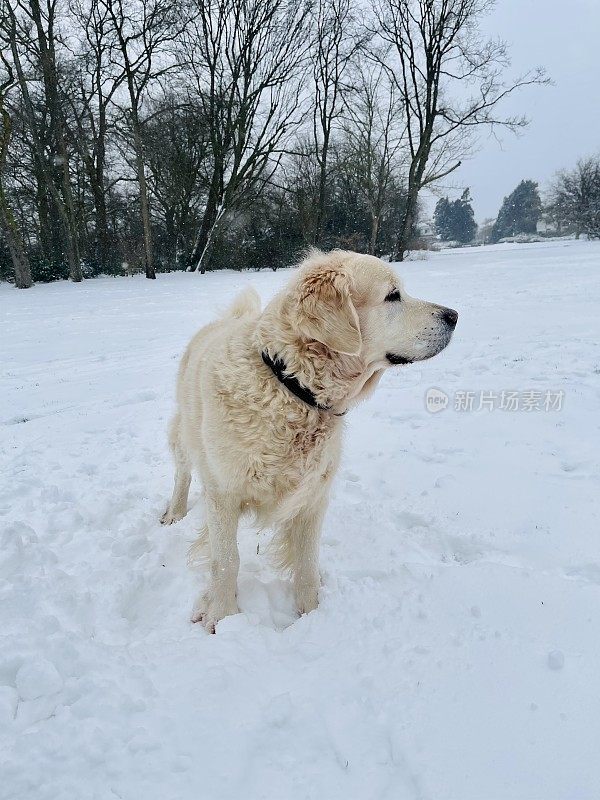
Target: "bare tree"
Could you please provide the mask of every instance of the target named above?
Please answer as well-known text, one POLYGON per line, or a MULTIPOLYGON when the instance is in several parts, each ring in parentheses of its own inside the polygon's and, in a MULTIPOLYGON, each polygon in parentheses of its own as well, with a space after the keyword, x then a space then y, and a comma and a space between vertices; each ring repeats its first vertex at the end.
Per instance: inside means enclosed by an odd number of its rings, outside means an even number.
POLYGON ((306 57, 308 7, 291 0, 192 0, 192 22, 183 39, 182 56, 195 78, 196 97, 208 125, 210 169, 204 211, 191 257, 190 270, 206 271, 205 258, 220 221, 227 212, 240 207, 262 190, 279 163, 282 143, 290 128, 297 124, 300 94, 299 69, 306 57))
POLYGON ((181 260, 186 266, 189 259, 195 219, 201 202, 201 186, 206 184, 208 140, 206 122, 203 117, 203 110, 196 105, 179 103, 177 97, 169 95, 154 107, 152 117, 144 126, 144 144, 149 172, 148 177, 149 189, 155 201, 153 208, 161 214, 166 242, 166 257, 169 267, 176 268, 181 260))
POLYGON ((401 261, 408 245, 415 220, 419 191, 457 169, 472 144, 469 134, 479 126, 501 126, 514 130, 526 125, 526 118, 502 115, 498 108, 500 102, 522 86, 547 82, 543 70, 536 69, 508 82, 503 77, 509 62, 505 42, 482 38, 478 27, 482 16, 493 7, 493 0, 375 0, 376 26, 373 31, 387 47, 381 59, 397 88, 406 116, 409 153, 406 206, 396 248, 396 258, 401 261))
POLYGON ((282 163, 280 173, 277 178, 287 201, 293 209, 294 219, 304 245, 315 244, 315 227, 316 217, 315 210, 318 204, 319 167, 314 154, 314 141, 311 135, 295 141, 293 148, 282 163))
POLYGON ((557 174, 550 191, 550 213, 559 226, 565 225, 574 229, 578 239, 582 232, 592 238, 600 238, 600 158, 596 157, 579 160, 573 170, 563 170, 557 174))
POLYGON ((361 67, 354 72, 352 78, 353 89, 347 95, 344 130, 345 134, 347 167, 353 174, 353 181, 362 196, 371 218, 371 230, 367 252, 375 255, 378 251, 378 239, 382 218, 389 210, 400 180, 399 169, 403 164, 402 156, 406 129, 402 107, 398 102, 394 84, 388 81, 386 72, 380 64, 373 67, 361 67))
POLYGON ((77 35, 76 54, 71 72, 63 84, 64 98, 70 109, 67 125, 71 143, 82 160, 93 200, 94 213, 93 255, 97 267, 101 272, 107 269, 113 260, 111 236, 109 232, 107 204, 107 155, 111 125, 109 110, 114 97, 126 78, 125 70, 116 66, 115 42, 108 9, 98 0, 71 0, 70 8, 74 24, 74 31, 77 35))
POLYGON ((129 102, 125 113, 128 118, 135 158, 135 170, 139 188, 141 219, 143 229, 145 270, 147 278, 155 279, 155 272, 150 213, 142 130, 142 107, 152 83, 173 69, 174 65, 171 55, 172 44, 182 32, 185 22, 182 16, 182 7, 178 0, 98 0, 99 9, 109 20, 116 43, 113 55, 123 74, 129 102))
POLYGON ((326 211, 326 198, 331 140, 334 126, 342 111, 345 86, 344 81, 358 44, 353 17, 351 11, 351 0, 317 0, 313 23, 315 28, 315 43, 311 51, 314 91, 313 130, 314 152, 318 168, 318 187, 313 242, 318 242, 322 237, 326 211))
POLYGON ((7 243, 13 265, 15 276, 15 284, 17 288, 30 288, 33 284, 29 260, 23 244, 22 238, 3 186, 3 174, 11 138, 11 118, 5 104, 5 99, 10 89, 15 86, 14 74, 10 63, 0 51, 0 59, 7 73, 0 81, 0 221, 0 225, 7 243))
POLYGON ((454 171, 473 146, 480 126, 520 129, 526 120, 501 114, 500 105, 519 87, 546 81, 540 69, 508 81, 505 43, 484 39, 479 22, 493 0, 376 0, 371 22, 362 24, 350 0, 0 0, 0 71, 14 77, 10 94, 3 88, 0 130, 2 226, 6 242, 12 235, 11 258, 2 253, 2 275, 16 258, 30 257, 36 281, 65 275, 65 262, 73 280, 81 280, 83 259, 91 273, 113 267, 118 254, 129 253, 152 279, 159 263, 201 270, 225 264, 233 249, 240 266, 265 259, 274 264, 287 262, 300 245, 317 242, 403 256, 415 225, 420 190, 454 171))
POLYGON ((71 280, 82 281, 82 275, 72 193, 69 154, 66 135, 64 111, 59 88, 59 68, 56 48, 58 40, 57 19, 59 9, 58 0, 46 0, 44 6, 37 0, 8 0, 4 5, 4 12, 0 21, 4 37, 9 41, 13 67, 21 92, 24 112, 27 118, 41 191, 49 197, 60 226, 62 238, 59 256, 65 250, 71 280), (40 83, 43 90, 42 114, 38 112, 30 91, 30 84, 40 83))

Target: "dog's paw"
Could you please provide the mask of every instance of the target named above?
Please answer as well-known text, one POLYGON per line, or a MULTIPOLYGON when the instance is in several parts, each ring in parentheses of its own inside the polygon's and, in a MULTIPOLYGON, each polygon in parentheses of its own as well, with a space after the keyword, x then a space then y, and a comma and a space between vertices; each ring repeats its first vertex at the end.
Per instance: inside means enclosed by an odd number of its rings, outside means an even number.
POLYGON ((160 518, 160 523, 163 525, 170 525, 179 521, 186 515, 186 512, 176 511, 171 512, 170 505, 164 513, 160 518))
POLYGON ((314 610, 318 607, 318 587, 301 586, 303 587, 296 589, 295 597, 297 609, 300 615, 307 614, 314 610))
POLYGON ((201 623, 208 633, 214 634, 218 622, 225 617, 239 613, 239 609, 235 600, 228 603, 216 601, 208 592, 201 595, 194 605, 191 617, 191 623, 201 623))

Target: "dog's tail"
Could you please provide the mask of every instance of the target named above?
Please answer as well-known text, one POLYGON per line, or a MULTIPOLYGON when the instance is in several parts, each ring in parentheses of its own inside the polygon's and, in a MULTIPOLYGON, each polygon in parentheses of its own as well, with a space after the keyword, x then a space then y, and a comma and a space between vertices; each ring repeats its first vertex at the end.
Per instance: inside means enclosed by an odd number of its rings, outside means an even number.
POLYGON ((242 318, 248 315, 256 315, 260 314, 261 308, 261 303, 258 294, 254 288, 248 287, 237 296, 231 305, 222 316, 229 318, 242 318))

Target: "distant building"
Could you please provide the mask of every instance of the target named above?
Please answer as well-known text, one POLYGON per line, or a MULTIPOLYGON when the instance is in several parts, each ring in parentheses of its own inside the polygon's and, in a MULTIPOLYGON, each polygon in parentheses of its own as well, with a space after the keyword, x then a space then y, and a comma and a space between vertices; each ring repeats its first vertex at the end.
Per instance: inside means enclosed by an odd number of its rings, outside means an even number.
POLYGON ((554 236, 561 235, 560 225, 557 225, 556 221, 551 218, 547 213, 543 213, 536 225, 536 232, 541 235, 548 236, 554 236))
POLYGON ((418 225, 419 232, 422 238, 429 237, 435 237, 435 232, 434 221, 427 219, 419 219, 418 225))

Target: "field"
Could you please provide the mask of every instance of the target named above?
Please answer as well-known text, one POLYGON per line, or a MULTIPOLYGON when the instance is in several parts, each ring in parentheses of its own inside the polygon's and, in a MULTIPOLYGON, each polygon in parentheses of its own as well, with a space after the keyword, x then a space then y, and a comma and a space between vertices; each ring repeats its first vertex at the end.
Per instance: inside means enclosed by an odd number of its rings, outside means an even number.
POLYGON ((189 516, 166 530, 157 523, 171 492, 172 469, 164 432, 171 412, 177 361, 191 334, 251 282, 266 302, 287 278, 286 271, 103 279, 77 285, 60 282, 23 291, 0 285, 0 451, 0 799, 7 800, 580 800, 600 798, 600 468, 600 243, 562 241, 447 251, 399 266, 409 293, 459 309, 460 321, 452 345, 433 361, 388 372, 374 397, 347 417, 344 458, 323 530, 320 608, 296 620, 289 583, 269 565, 268 534, 241 528, 240 614, 222 621, 214 637, 188 622, 194 596, 206 580, 206 572, 188 570, 185 553, 201 522, 198 483, 193 483, 189 516))

